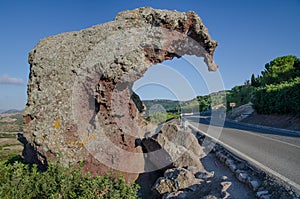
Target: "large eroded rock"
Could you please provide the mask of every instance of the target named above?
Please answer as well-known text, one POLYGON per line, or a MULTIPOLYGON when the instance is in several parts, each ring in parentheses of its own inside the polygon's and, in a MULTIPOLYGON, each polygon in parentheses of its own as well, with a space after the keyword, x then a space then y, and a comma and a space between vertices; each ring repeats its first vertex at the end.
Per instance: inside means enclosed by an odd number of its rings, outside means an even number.
POLYGON ((140 147, 135 147, 135 138, 142 138, 149 129, 147 122, 140 116, 143 111, 143 105, 138 96, 131 90, 133 82, 140 78, 151 65, 186 54, 203 57, 208 66, 208 70, 216 70, 217 66, 213 63, 213 54, 217 43, 210 38, 206 28, 197 14, 193 12, 182 12, 163 10, 157 10, 150 8, 142 8, 119 13, 114 21, 98 25, 79 31, 70 32, 48 37, 40 41, 36 47, 29 53, 30 77, 28 84, 28 101, 25 111, 26 124, 24 130, 24 135, 32 147, 38 152, 35 158, 44 165, 47 159, 56 159, 60 154, 62 164, 76 163, 80 161, 86 161, 85 169, 93 173, 103 173, 110 169, 123 172, 128 180, 132 180, 145 169, 143 152, 140 147))
POLYGON ((145 160, 152 163, 147 165, 148 167, 152 166, 151 171, 171 166, 176 168, 187 167, 191 166, 197 168, 198 171, 205 171, 199 159, 205 156, 205 155, 195 135, 189 131, 179 127, 179 124, 175 121, 170 121, 162 126, 162 127, 158 133, 151 137, 143 139, 142 143, 144 148, 147 153, 145 160))

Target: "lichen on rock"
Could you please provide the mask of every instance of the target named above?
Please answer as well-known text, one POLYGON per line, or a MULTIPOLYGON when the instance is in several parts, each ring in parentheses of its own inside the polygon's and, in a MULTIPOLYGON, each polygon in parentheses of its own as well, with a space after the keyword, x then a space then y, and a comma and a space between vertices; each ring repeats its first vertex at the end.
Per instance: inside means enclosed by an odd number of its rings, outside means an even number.
POLYGON ((204 58, 209 70, 215 71, 217 67, 213 60, 213 53, 218 43, 211 39, 206 28, 197 14, 193 12, 181 12, 155 9, 148 7, 119 13, 113 21, 79 31, 64 33, 43 39, 38 44, 29 54, 30 74, 28 85, 28 100, 25 112, 26 124, 24 130, 24 135, 31 146, 46 158, 55 160, 58 153, 62 157, 60 161, 65 165, 77 163, 81 160, 85 162, 85 169, 95 174, 102 174, 111 169, 123 172, 128 181, 135 180, 138 174, 145 170, 144 157, 141 147, 135 147, 135 139, 143 138, 149 127, 147 123, 141 116, 143 106, 140 100, 132 90, 132 84, 138 79, 142 77, 146 70, 154 64, 185 55, 195 55, 204 58))

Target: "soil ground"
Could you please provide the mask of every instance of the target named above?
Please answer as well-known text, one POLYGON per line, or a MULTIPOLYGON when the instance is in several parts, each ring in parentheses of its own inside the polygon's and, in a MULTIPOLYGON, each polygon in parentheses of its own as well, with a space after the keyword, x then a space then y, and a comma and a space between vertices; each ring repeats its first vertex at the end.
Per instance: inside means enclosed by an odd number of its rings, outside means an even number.
POLYGON ((279 128, 291 130, 300 131, 300 117, 295 116, 291 115, 275 115, 277 114, 269 115, 265 115, 254 112, 249 116, 241 121, 241 122, 259 125, 268 126, 276 128, 279 128))
POLYGON ((235 108, 227 113, 227 118, 233 120, 240 122, 258 125, 267 126, 275 128, 279 128, 297 131, 300 131, 300 117, 295 115, 289 115, 269 114, 271 115, 263 114, 259 114, 253 109, 252 104, 253 103, 249 103, 235 108))

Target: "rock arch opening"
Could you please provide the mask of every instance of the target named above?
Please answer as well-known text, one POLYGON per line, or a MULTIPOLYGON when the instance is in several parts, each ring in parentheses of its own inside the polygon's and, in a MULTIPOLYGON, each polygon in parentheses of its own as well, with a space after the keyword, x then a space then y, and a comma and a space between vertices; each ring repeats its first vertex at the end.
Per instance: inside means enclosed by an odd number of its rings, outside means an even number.
MULTIPOLYGON (((182 107, 182 103, 195 99, 201 90, 205 90, 201 86, 207 86, 203 84, 203 78, 197 69, 198 66, 194 66, 186 60, 187 58, 183 57, 181 58, 175 58, 172 60, 165 61, 159 64, 155 64, 148 69, 141 78, 134 82, 132 89, 140 98, 146 107, 143 113, 143 117, 147 120, 155 124, 158 124, 180 116, 178 115, 183 112, 182 107)), ((198 59, 199 63, 202 62, 204 66, 203 60, 198 59)))

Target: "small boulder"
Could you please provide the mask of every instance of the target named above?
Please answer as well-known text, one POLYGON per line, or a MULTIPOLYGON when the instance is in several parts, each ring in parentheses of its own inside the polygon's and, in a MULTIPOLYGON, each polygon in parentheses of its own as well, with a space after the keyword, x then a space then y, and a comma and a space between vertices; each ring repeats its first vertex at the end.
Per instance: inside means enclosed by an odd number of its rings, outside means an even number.
POLYGON ((249 183, 249 187, 254 191, 256 191, 258 189, 261 184, 261 182, 257 180, 251 180, 249 183))
POLYGON ((257 197, 260 198, 264 195, 268 195, 270 193, 266 190, 262 190, 264 191, 258 191, 256 194, 257 197))
POLYGON ((242 172, 238 174, 237 177, 240 182, 246 183, 246 182, 248 178, 248 174, 244 172, 245 173, 242 172))
POLYGON ((164 177, 160 177, 156 182, 153 187, 153 189, 157 191, 158 193, 162 195, 167 193, 176 192, 180 190, 184 189, 196 184, 200 183, 200 180, 196 179, 192 172, 188 171, 187 169, 181 168, 175 168, 173 169, 169 169, 164 173, 164 177))
POLYGON ((210 171, 212 172, 199 172, 195 174, 195 177, 199 179, 203 179, 206 180, 210 178, 214 177, 214 171, 210 171))

